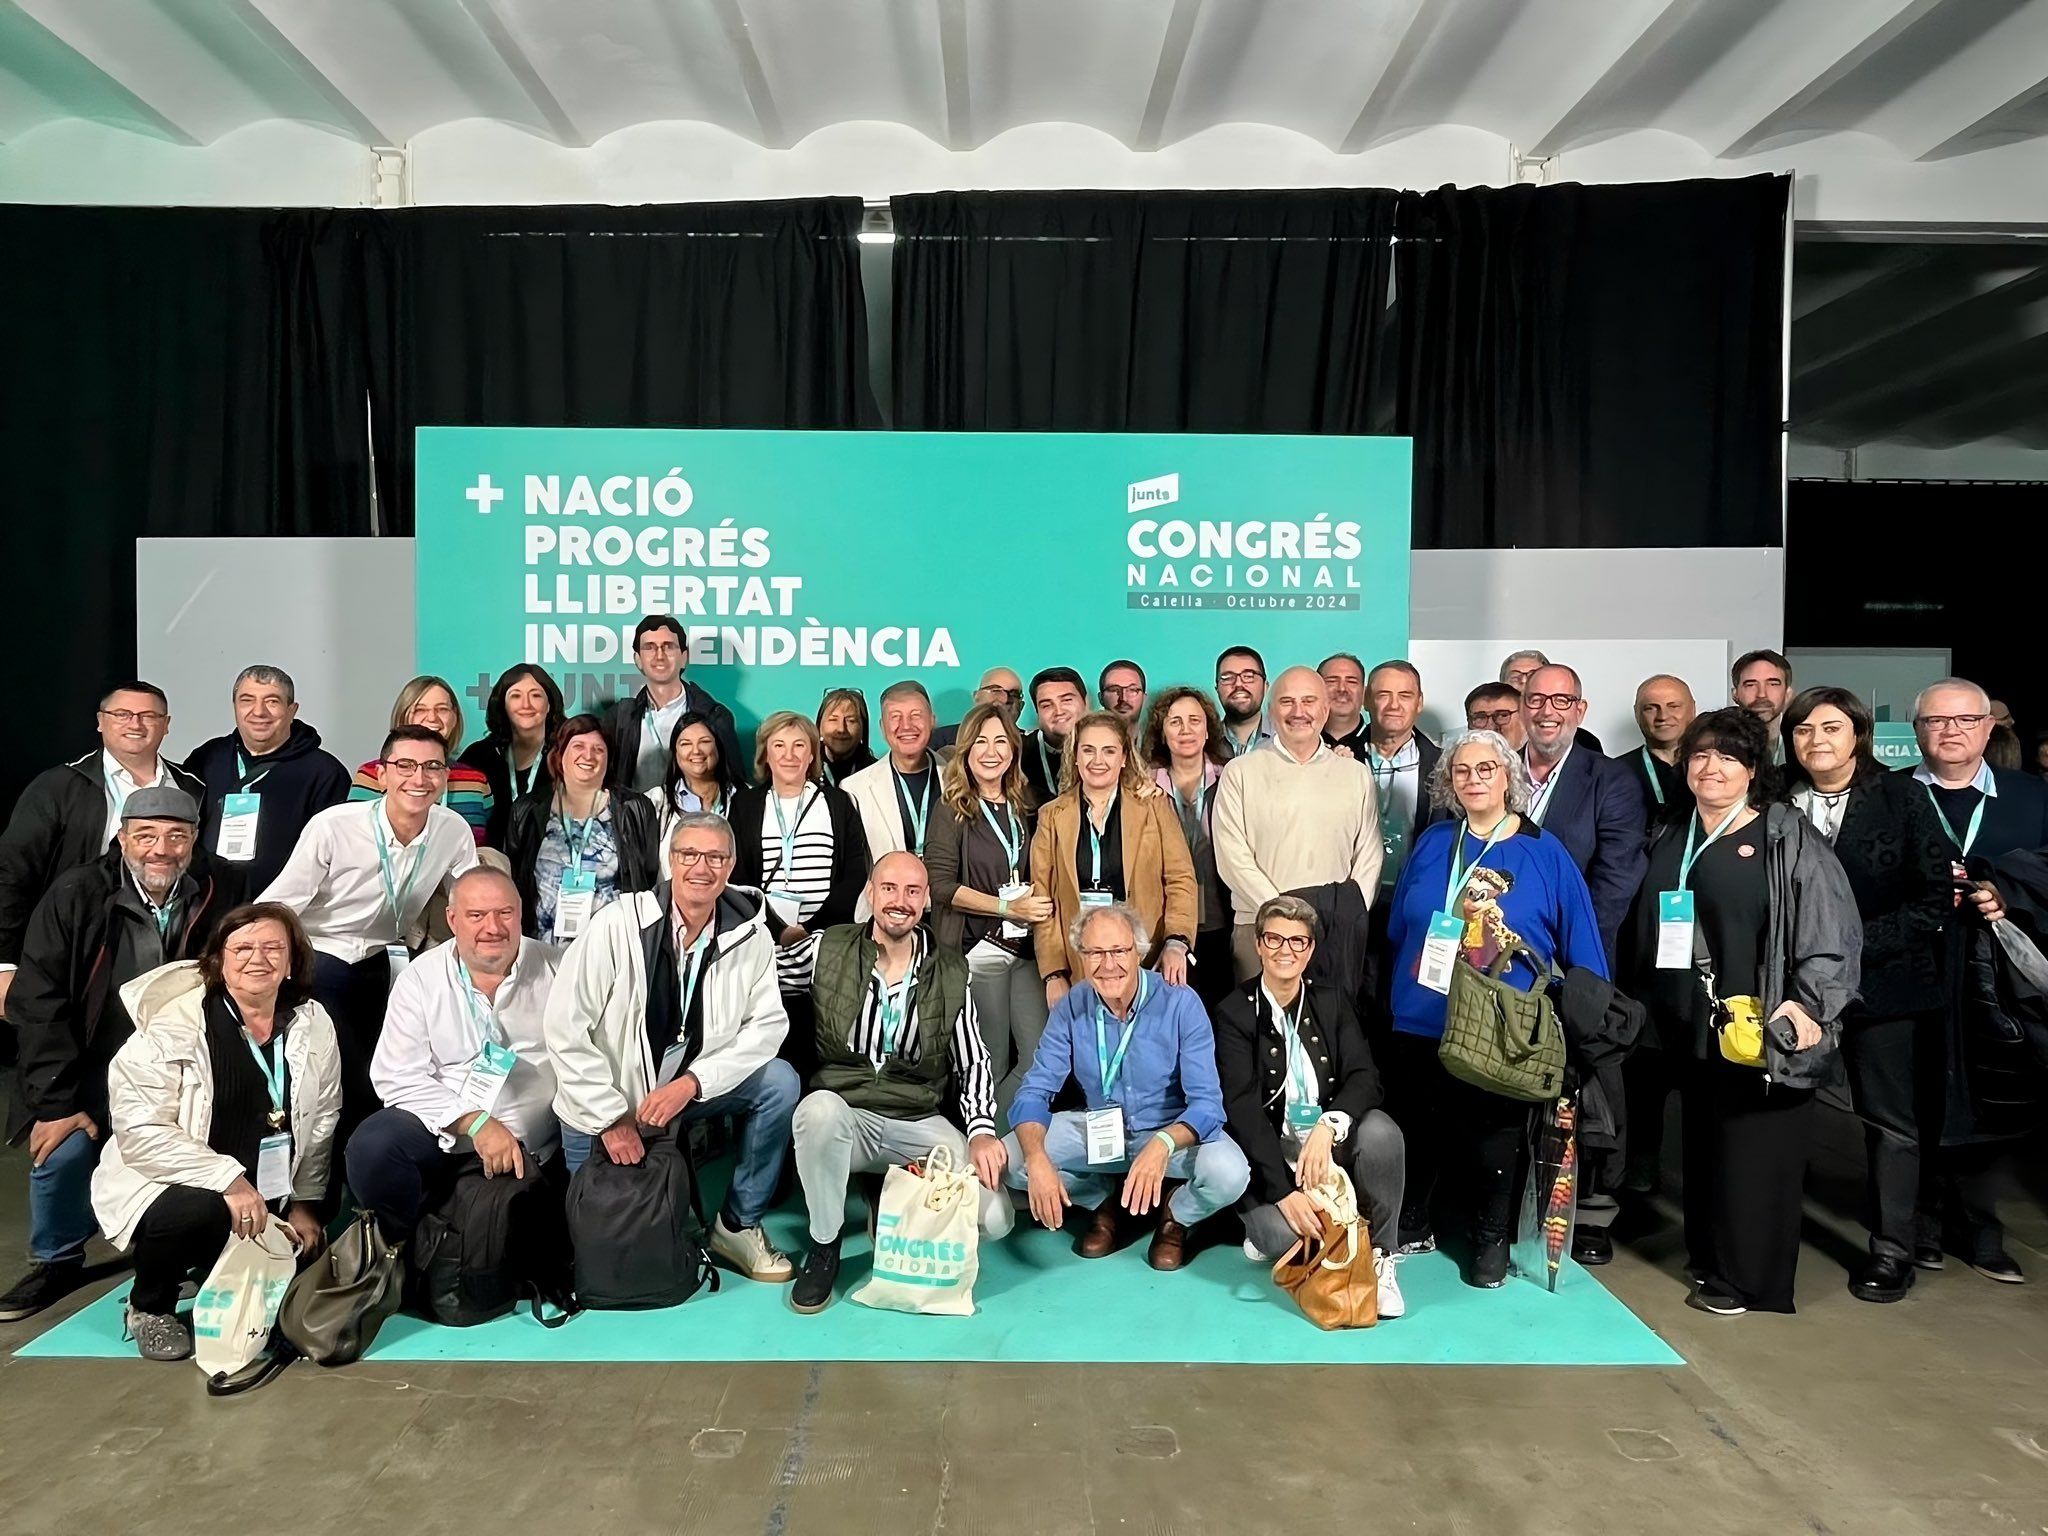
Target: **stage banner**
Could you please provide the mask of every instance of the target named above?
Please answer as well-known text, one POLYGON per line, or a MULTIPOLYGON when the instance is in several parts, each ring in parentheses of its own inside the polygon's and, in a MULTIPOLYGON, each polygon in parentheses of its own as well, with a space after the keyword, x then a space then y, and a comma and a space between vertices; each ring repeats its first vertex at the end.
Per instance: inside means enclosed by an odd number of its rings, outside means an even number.
POLYGON ((632 628, 645 613, 672 613, 688 628, 691 677, 736 710, 744 731, 777 707, 812 713, 826 687, 862 687, 872 704, 891 681, 916 677, 930 690, 941 722, 959 719, 984 668, 1074 666, 1093 690, 1100 667, 1119 656, 1137 660, 1153 687, 1184 681, 1209 688, 1217 652, 1234 643, 1259 648, 1270 672, 1346 650, 1373 662, 1406 653, 1409 628, 1410 444, 1407 438, 422 427, 417 437, 416 590, 419 667, 453 680, 476 722, 495 675, 520 659, 544 665, 562 686, 572 711, 596 708, 641 686, 632 664, 632 628))

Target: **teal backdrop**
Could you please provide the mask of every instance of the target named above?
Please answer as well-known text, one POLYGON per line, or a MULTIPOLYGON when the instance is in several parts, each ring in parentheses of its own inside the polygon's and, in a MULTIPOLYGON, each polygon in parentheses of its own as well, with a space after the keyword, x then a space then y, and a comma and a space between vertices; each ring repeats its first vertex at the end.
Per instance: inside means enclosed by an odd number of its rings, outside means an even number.
POLYGON ((673 612, 690 630, 689 675, 735 709, 744 731, 775 707, 812 712, 826 686, 861 686, 871 702, 890 681, 914 676, 930 689, 941 720, 958 720, 984 668, 1073 665, 1093 687, 1100 666, 1121 655, 1139 661, 1153 687, 1181 680, 1211 686, 1216 653, 1242 642, 1262 651, 1271 673, 1342 649, 1372 662, 1405 653, 1409 629, 1410 441, 1384 437, 429 428, 419 431, 416 534, 418 664, 455 682, 480 734, 481 705, 497 672, 522 659, 548 666, 576 710, 626 695, 640 684, 631 662, 631 628, 645 612, 673 612))

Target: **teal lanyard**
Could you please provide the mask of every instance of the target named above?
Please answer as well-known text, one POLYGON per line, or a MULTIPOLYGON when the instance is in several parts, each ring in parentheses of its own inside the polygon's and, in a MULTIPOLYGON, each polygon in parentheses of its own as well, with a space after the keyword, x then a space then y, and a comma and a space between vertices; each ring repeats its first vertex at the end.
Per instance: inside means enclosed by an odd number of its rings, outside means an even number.
POLYGON ((1665 806, 1666 798, 1657 768, 1657 763, 1646 744, 1641 750, 1641 757, 1650 788, 1659 807, 1665 806))
POLYGON ((103 771, 103 779, 116 822, 120 821, 125 805, 126 796, 117 787, 114 774, 103 771))
POLYGON ((598 804, 594 806, 591 816, 581 822, 582 832, 580 838, 575 830, 579 824, 570 819, 564 806, 559 814, 560 825, 567 848, 567 869, 579 871, 582 867, 582 859, 604 807, 603 799, 601 795, 598 804))
POLYGON ((1192 832, 1200 829, 1202 804, 1208 788, 1207 783, 1197 786, 1192 802, 1183 799, 1177 787, 1172 785, 1169 779, 1169 787, 1176 807, 1177 815, 1184 828, 1192 832))
POLYGON ((167 942, 169 929, 176 904, 176 887, 161 907, 152 899, 131 873, 131 882, 154 922, 159 935, 160 943, 167 942))
POLYGON ((1149 995, 1150 973, 1140 972, 1140 991, 1134 1003, 1129 1021, 1123 1026, 1119 1042, 1113 1055, 1109 1054, 1106 1038, 1106 1028, 1109 1016, 1098 995, 1095 1026, 1099 1077, 1105 1100, 1114 1100, 1115 1088, 1143 1006, 1149 995))
POLYGON ((244 1024, 241 1028, 242 1038, 264 1079, 272 1107, 269 1124, 275 1129, 285 1124, 288 1065, 283 1051, 281 1036, 274 1033, 272 1039, 272 1054, 274 1065, 267 1060, 244 1024))
POLYGON ((935 768, 928 766, 920 803, 912 807, 904 778, 894 769, 893 762, 890 769, 899 797, 910 818, 913 841, 912 852, 922 856, 926 839, 926 829, 930 812, 935 768))
POLYGON ((1679 872, 1677 887, 1681 891, 1687 889, 1690 871, 1698 857, 1722 837, 1745 807, 1740 801, 1695 850, 1695 837, 1703 824, 1696 810, 1689 819, 1686 843, 1679 872))
POLYGON ((268 764, 252 778, 248 778, 248 765, 238 747, 236 753, 237 779, 240 790, 246 792, 268 775, 272 767, 268 764))
POLYGON ((1101 835, 1088 815, 1088 809, 1084 798, 1081 804, 1083 819, 1089 835, 1091 854, 1091 869, 1089 890, 1102 890, 1102 844, 1101 835))
POLYGON ((792 877, 795 839, 816 791, 808 790, 800 799, 793 823, 785 819, 780 796, 770 786, 770 803, 774 810, 781 841, 782 857, 776 873, 786 880, 792 877))
POLYGON ((1042 726, 1036 738, 1036 747, 1048 792, 1056 795, 1059 785, 1059 775, 1046 748, 1042 726))
POLYGON ((1294 1089, 1294 1099, 1298 1102, 1315 1102, 1307 1049, 1301 1040, 1299 1030, 1306 997, 1305 989, 1298 993, 1292 1012, 1282 1009, 1277 1013, 1277 1021, 1284 1039, 1289 1079, 1294 1089))
POLYGON ((380 805, 371 807, 373 834, 377 843, 383 889, 399 938, 403 939, 406 926, 404 906, 424 859, 428 829, 424 827, 414 845, 414 859, 402 887, 395 886, 393 857, 384 835, 385 819, 380 805))
POLYGON ((915 983, 916 968, 914 964, 906 970, 904 978, 893 988, 887 985, 878 973, 875 978, 878 992, 877 1006, 883 1029, 883 1058, 894 1054, 903 1024, 908 1014, 915 983))
POLYGON ((687 1019, 693 1003, 696 991, 706 965, 706 958, 715 923, 715 913, 713 918, 707 920, 704 930, 682 956, 683 989, 679 1014, 678 1041, 684 1040, 687 1029, 687 1019))
POLYGON ((466 963, 458 958, 458 978, 472 1023, 476 1026, 481 1042, 493 1042, 509 1048, 509 1036, 499 1023, 493 1005, 483 997, 475 985, 466 963))
POLYGON ((1256 745, 1260 734, 1256 720, 1250 734, 1241 742, 1226 730, 1225 734, 1233 757, 1242 756, 1256 745))
POLYGON ((1461 862, 1465 840, 1477 834, 1471 832, 1468 823, 1460 820, 1451 852, 1445 900, 1441 911, 1454 914, 1457 910, 1455 904, 1469 871, 1477 865, 1504 835, 1508 817, 1504 815, 1485 839, 1479 852, 1469 864, 1461 862))
POLYGON ((523 798, 533 788, 543 758, 538 754, 522 775, 513 758, 512 751, 508 748, 506 754, 506 763, 515 798, 523 798))
POLYGON ((1399 770, 1397 766, 1398 752, 1395 758, 1382 758, 1377 751, 1368 745, 1367 749, 1369 768, 1375 783, 1381 815, 1385 817, 1392 788, 1399 770), (1382 767, 1386 773, 1382 777, 1382 767))
POLYGON ((1931 785, 1923 784, 1923 788, 1936 811, 1938 821, 1944 833, 1966 858, 1979 833, 1984 813, 1989 797, 1981 793, 1964 836, 1959 840, 1931 785))
POLYGON ((1005 803, 1003 824, 998 823, 987 802, 983 801, 980 806, 982 816, 1005 850, 1011 882, 1020 880, 1023 846, 1022 828, 1015 819, 1014 811, 1005 803))

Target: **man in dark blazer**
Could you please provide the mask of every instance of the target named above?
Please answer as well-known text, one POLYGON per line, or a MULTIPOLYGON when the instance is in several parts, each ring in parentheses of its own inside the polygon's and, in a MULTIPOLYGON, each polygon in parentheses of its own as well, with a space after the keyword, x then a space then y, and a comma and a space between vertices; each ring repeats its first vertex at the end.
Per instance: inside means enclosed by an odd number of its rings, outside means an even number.
POLYGON ((1625 765, 1606 758, 1586 746, 1577 729, 1587 710, 1579 677, 1571 667, 1552 664, 1531 673, 1523 695, 1524 759, 1531 783, 1530 818, 1561 841, 1586 879, 1611 966, 1618 932, 1640 885, 1647 862, 1645 829, 1647 818, 1641 781, 1625 765))
MULTIPOLYGON (((1391 659, 1375 665, 1363 680, 1364 720, 1356 735, 1355 755, 1372 773, 1378 798, 1385 855, 1381 871, 1382 898, 1372 905, 1368 941, 1368 994, 1380 1006, 1362 1010, 1377 1023, 1387 1001, 1393 963, 1388 932, 1392 902, 1384 898, 1396 882, 1405 859, 1423 828, 1447 814, 1431 806, 1428 787, 1442 752, 1439 746, 1416 728, 1425 702, 1419 669, 1405 659, 1391 659)), ((1324 664, 1349 662, 1342 655, 1324 664)), ((1326 729, 1325 739, 1337 744, 1326 729)))

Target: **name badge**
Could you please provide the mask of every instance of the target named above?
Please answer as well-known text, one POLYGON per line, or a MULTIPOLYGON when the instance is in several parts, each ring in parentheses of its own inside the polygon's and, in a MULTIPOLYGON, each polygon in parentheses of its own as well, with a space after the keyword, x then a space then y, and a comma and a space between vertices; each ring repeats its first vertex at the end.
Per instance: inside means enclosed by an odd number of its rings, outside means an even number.
MULTIPOLYGON (((1031 894, 1032 888, 1028 882, 1011 882, 1000 887, 997 893, 1000 900, 1013 901, 1031 894)), ((1007 918, 1001 925, 1002 936, 1009 939, 1021 939, 1027 935, 1029 926, 1019 921, 1007 918)))
POLYGON ((394 983, 410 963, 411 955, 407 947, 402 943, 385 945, 388 969, 388 979, 394 983))
POLYGON ((224 797, 222 815, 216 846, 217 857, 230 862, 249 862, 255 858, 260 808, 260 794, 253 792, 230 793, 224 797))
POLYGON ((1448 996, 1465 925, 1457 916, 1438 911, 1431 917, 1418 968, 1418 982, 1427 989, 1448 996))
POLYGON ((1107 890, 1085 890, 1080 893, 1080 901, 1083 909, 1108 906, 1115 901, 1114 894, 1107 890))
POLYGON ((683 1067, 686 1048, 685 1043, 680 1040, 671 1044, 664 1052, 658 1071, 656 1088, 666 1087, 678 1076, 683 1067))
POLYGON ((1293 1101, 1286 1106, 1286 1123, 1290 1129, 1304 1136, 1321 1122, 1321 1109, 1316 1103, 1305 1101, 1293 1101))
POLYGON ((1694 958, 1695 893, 1689 890, 1659 892, 1659 917, 1655 966, 1661 969, 1692 969, 1694 958))
POLYGON ((256 1184, 259 1195, 267 1202, 283 1199, 291 1195, 292 1157, 292 1139, 289 1134, 275 1134, 262 1138, 259 1144, 256 1184))
POLYGON ((1087 1161, 1092 1165, 1121 1162, 1125 1159, 1127 1148, 1123 1114, 1120 1106, 1112 1105, 1101 1109, 1087 1111, 1085 1116, 1087 1149, 1087 1161))
POLYGON ((564 870, 561 880, 554 919, 554 934, 557 939, 575 939, 585 930, 594 914, 596 891, 596 875, 592 870, 564 870))
POLYGON ((478 1056, 471 1064, 459 1098, 460 1108, 465 1113, 491 1113, 504 1090, 511 1071, 517 1062, 516 1053, 509 1047, 487 1039, 478 1056))

